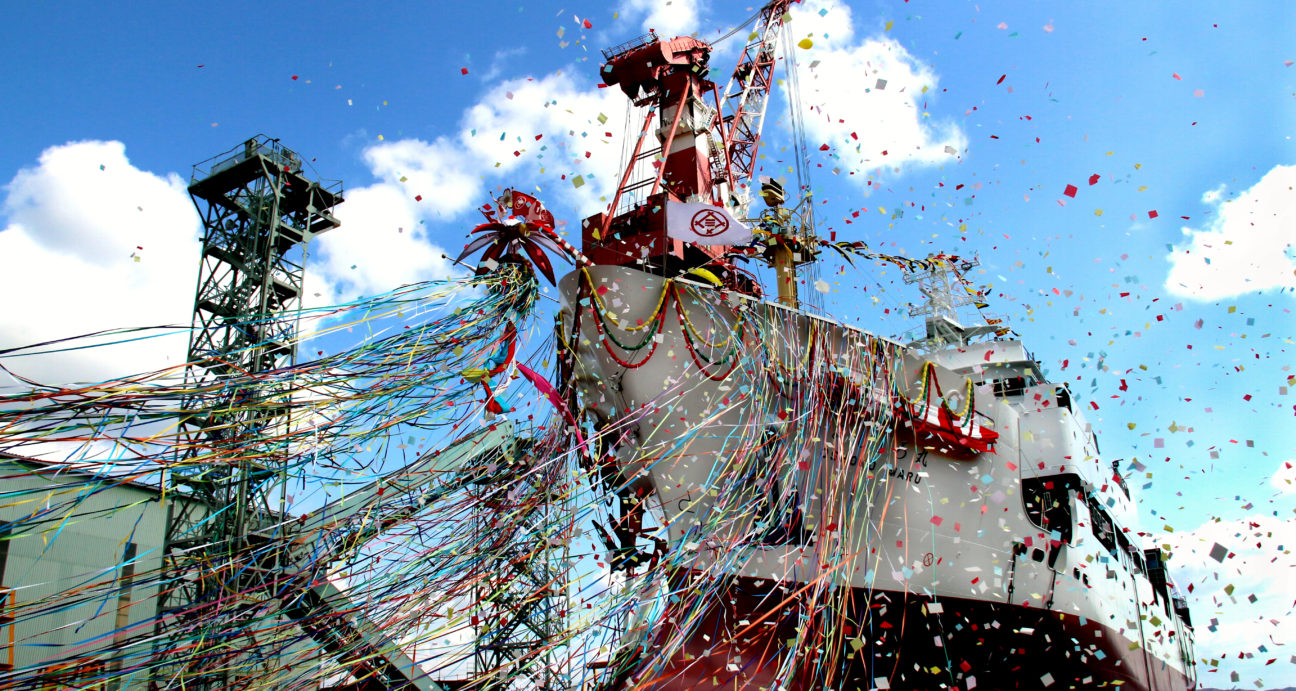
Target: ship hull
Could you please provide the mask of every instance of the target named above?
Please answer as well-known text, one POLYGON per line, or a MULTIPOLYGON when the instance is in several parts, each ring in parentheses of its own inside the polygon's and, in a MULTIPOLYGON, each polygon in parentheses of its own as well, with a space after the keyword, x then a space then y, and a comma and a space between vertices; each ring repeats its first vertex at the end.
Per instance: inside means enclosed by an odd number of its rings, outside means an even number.
MULTIPOLYGON (((653 670, 638 680, 643 689, 739 688, 833 689, 1006 689, 1087 688, 1111 686, 1142 691, 1192 688, 1181 671, 1146 653, 1144 648, 1119 632, 1088 619, 1039 608, 983 600, 853 588, 831 620, 836 631, 797 632, 801 621, 823 621, 821 617, 804 616, 812 605, 795 594, 796 584, 776 588, 754 578, 732 578, 698 618, 682 617, 691 623, 681 645, 668 656, 664 669, 653 670), (792 649, 811 651, 795 660, 786 659, 792 649), (847 642, 833 651, 833 639, 847 642), (804 643, 793 648, 787 642, 800 639, 804 643)), ((678 631, 668 623, 657 640, 666 644, 678 631)))
MULTIPOLYGON (((727 293, 669 284, 663 278, 620 267, 596 267, 563 280, 563 343, 572 348, 578 410, 593 417, 610 465, 658 511, 656 538, 667 548, 674 610, 644 602, 648 624, 627 633, 616 668, 639 687, 690 688, 919 688, 1023 688, 1083 688, 1118 683, 1127 689, 1191 689, 1191 629, 1174 617, 1168 599, 1094 517, 1125 500, 1105 478, 1092 434, 1046 382, 998 397, 991 382, 974 387, 968 382, 1022 372, 1027 355, 1019 342, 993 342, 936 356, 775 305, 747 302, 727 293), (921 434, 921 416, 905 416, 942 392, 963 393, 958 434, 984 425, 998 440, 990 450, 954 435, 921 434), (1064 513, 1067 535, 1046 526, 1041 507, 1064 513), (645 642, 655 649, 627 662, 645 642), (992 363, 1009 374, 980 372, 992 363), (813 657, 788 660, 788 649, 813 657)), ((927 407, 928 430, 949 423, 927 407)))

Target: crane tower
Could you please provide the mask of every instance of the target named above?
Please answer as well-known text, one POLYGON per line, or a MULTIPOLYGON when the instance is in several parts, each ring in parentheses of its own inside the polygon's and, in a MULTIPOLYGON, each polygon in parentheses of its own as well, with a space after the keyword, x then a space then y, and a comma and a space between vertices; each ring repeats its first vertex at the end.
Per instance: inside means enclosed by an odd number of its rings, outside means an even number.
POLYGON ((159 650, 169 650, 154 676, 154 686, 194 689, 227 688, 240 642, 231 638, 240 629, 231 618, 241 617, 240 595, 265 590, 258 578, 275 570, 267 569, 255 533, 273 523, 283 511, 286 449, 281 447, 287 437, 273 431, 288 428, 288 407, 270 387, 240 387, 247 376, 270 372, 294 363, 298 314, 302 303, 306 247, 312 238, 340 225, 329 211, 343 201, 341 182, 321 182, 307 177, 299 154, 260 134, 229 151, 196 165, 188 190, 203 219, 202 248, 185 377, 187 393, 181 404, 181 451, 165 481, 165 493, 186 498, 168 503, 163 560, 164 581, 158 603, 159 650))

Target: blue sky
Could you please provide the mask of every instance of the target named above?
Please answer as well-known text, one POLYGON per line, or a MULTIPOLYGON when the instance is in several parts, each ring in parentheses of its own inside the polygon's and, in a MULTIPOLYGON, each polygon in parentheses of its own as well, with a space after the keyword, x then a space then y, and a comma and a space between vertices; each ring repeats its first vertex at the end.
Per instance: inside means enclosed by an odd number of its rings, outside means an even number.
MULTIPOLYGON (((818 215, 824 231, 918 258, 934 251, 979 255, 994 311, 1004 313, 1054 379, 1066 379, 1088 405, 1108 458, 1138 459, 1144 529, 1175 550, 1181 586, 1191 582, 1200 657, 1221 659, 1217 672, 1200 671, 1207 686, 1296 684, 1295 625, 1296 561, 1282 535, 1296 535, 1296 458, 1294 357, 1296 291, 1296 66, 1296 14, 1288 3, 968 3, 904 2, 806 2, 787 29, 815 46, 797 51, 818 215), (1222 564, 1205 557, 1217 541, 1235 553, 1222 564)), ((572 226, 612 191, 624 116, 619 90, 596 88, 601 48, 633 38, 648 27, 709 38, 751 15, 746 3, 625 0, 612 3, 247 3, 15 4, 0 34, 5 136, 0 142, 0 288, 10 295, 0 317, 0 344, 10 345, 112 325, 187 322, 195 273, 197 221, 183 193, 192 165, 264 131, 311 159, 321 176, 346 181, 343 227, 317 247, 309 279, 323 302, 448 272, 440 252, 458 253, 476 207, 503 184, 535 192, 572 226)), ((912 326, 896 309, 914 296, 881 267, 846 271, 828 262, 826 310, 883 334, 912 326)), ((90 377, 182 359, 172 344, 119 355, 31 365, 39 377, 90 377)), ((779 95, 765 125, 764 174, 788 175, 787 99, 779 95)), ((718 47, 712 74, 720 80, 735 60, 733 40, 718 47)))

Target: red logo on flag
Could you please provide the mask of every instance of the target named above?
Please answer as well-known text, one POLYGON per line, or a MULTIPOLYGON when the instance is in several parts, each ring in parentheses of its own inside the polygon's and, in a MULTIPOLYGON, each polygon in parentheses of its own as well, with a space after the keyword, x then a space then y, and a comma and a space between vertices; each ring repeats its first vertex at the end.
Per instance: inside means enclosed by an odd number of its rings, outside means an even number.
POLYGON ((721 234, 728 230, 730 223, 725 215, 715 210, 703 210, 694 214, 691 221, 691 230, 696 234, 703 237, 713 237, 721 234))

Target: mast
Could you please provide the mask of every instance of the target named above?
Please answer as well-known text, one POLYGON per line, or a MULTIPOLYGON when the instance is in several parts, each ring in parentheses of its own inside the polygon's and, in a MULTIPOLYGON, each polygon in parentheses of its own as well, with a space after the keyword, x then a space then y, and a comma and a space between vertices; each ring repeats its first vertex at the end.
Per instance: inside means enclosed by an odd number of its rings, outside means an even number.
POLYGON ((904 283, 917 285, 926 301, 910 305, 910 317, 925 316, 925 337, 914 343, 936 347, 965 346, 973 339, 992 333, 1006 333, 1007 329, 1002 328, 1003 319, 987 318, 985 323, 968 326, 960 323, 959 308, 971 305, 979 310, 988 306, 984 301, 984 292, 972 286, 964 277, 965 273, 980 264, 976 258, 964 259, 952 255, 937 254, 924 260, 911 262, 903 271, 904 283))
MULTIPOLYGON (((782 186, 777 180, 768 180, 762 184, 760 195, 768 208, 760 215, 761 226, 769 234, 764 240, 763 258, 775 269, 778 303, 794 309, 800 309, 797 267, 815 261, 819 252, 813 238, 813 230, 808 218, 798 213, 802 205, 790 209, 784 208, 785 194, 782 186)), ((808 195, 802 204, 808 206, 808 195)))

